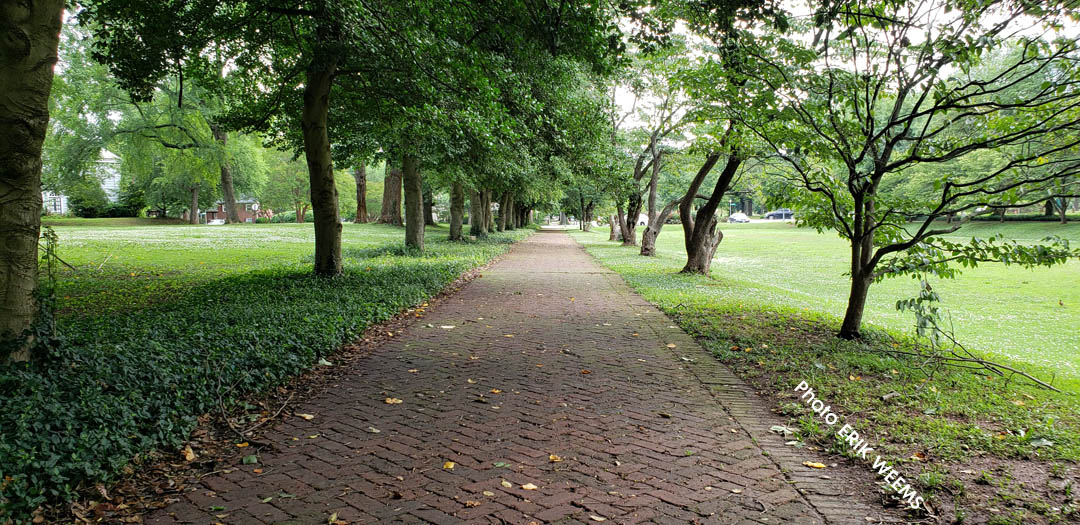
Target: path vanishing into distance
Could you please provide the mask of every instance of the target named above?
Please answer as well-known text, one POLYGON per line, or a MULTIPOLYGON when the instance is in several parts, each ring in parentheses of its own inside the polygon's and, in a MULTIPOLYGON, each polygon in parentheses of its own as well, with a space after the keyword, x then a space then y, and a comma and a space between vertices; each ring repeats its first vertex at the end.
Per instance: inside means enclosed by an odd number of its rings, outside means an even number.
POLYGON ((828 523, 864 523, 881 513, 847 496, 838 482, 801 464, 807 457, 767 430, 778 421, 748 388, 660 312, 635 293, 616 274, 597 265, 567 233, 546 230, 517 245, 504 258, 368 356, 340 366, 352 367, 332 387, 289 410, 315 418, 290 417, 259 438, 277 446, 260 454, 258 463, 204 478, 200 487, 149 517, 153 523, 329 523, 331 518, 348 523, 828 523))

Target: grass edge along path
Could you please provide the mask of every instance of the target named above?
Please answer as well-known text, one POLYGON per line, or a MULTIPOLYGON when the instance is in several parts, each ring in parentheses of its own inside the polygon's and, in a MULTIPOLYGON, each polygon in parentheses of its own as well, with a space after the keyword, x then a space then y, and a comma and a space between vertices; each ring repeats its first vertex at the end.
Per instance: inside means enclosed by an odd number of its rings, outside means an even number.
MULTIPOLYGON (((805 435, 820 434, 792 394, 796 385, 805 380, 837 407, 857 416, 872 433, 884 437, 907 457, 917 452, 948 460, 983 455, 1011 458, 1034 458, 1080 461, 1080 401, 1074 392, 1056 393, 1035 387, 1018 376, 1009 380, 986 374, 951 368, 940 370, 928 377, 916 367, 917 361, 887 352, 914 343, 909 335, 873 327, 864 341, 850 342, 834 338, 840 319, 827 313, 756 304, 750 297, 724 301, 693 293, 693 289, 714 286, 739 286, 704 277, 680 275, 675 265, 661 280, 675 284, 665 287, 655 285, 656 275, 645 275, 631 265, 614 263, 605 234, 576 232, 572 235, 604 266, 618 273, 639 293, 678 322, 682 328, 699 339, 706 348, 739 375, 760 385, 763 381, 792 402, 781 404, 780 411, 803 421, 805 435), (895 392, 887 401, 881 398, 895 392)), ((1010 366, 1039 373, 1024 363, 1005 362, 1010 366)))
POLYGON ((484 241, 448 243, 417 257, 400 245, 346 255, 345 275, 331 280, 311 276, 310 266, 288 265, 232 275, 197 285, 172 302, 122 314, 112 313, 60 319, 57 338, 49 343, 46 356, 30 364, 0 364, 0 522, 25 519, 41 504, 68 500, 86 488, 112 480, 128 463, 153 450, 180 447, 196 424, 199 416, 288 381, 363 332, 366 327, 389 319, 401 311, 426 301, 471 269, 482 266, 508 251, 511 245, 534 233, 532 229, 494 234, 484 241))

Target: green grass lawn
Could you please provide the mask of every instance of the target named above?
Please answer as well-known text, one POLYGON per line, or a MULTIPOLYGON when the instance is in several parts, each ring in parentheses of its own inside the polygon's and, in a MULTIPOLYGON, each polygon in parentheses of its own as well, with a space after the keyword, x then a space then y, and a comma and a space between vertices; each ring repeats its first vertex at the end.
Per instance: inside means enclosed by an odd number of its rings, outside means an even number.
MULTIPOLYGON (((659 240, 657 257, 640 257, 638 249, 607 241, 607 230, 573 234, 598 261, 621 274, 633 288, 666 312, 736 373, 776 399, 776 410, 791 417, 800 437, 843 454, 843 450, 796 399, 792 388, 804 379, 838 411, 851 416, 857 428, 882 442, 880 449, 901 460, 919 452, 934 460, 954 460, 987 454, 999 457, 1080 461, 1080 380, 1078 376, 1080 333, 1080 263, 1073 261, 1064 266, 1033 271, 989 265, 970 270, 954 281, 934 282, 951 311, 960 340, 976 352, 1051 380, 1066 392, 1056 393, 1038 388, 1020 378, 956 369, 925 368, 923 361, 889 353, 912 348, 913 319, 895 311, 895 301, 916 294, 911 279, 875 284, 868 307, 866 340, 850 342, 835 337, 847 292, 843 244, 839 239, 780 223, 724 225, 725 237, 712 267, 711 278, 678 274, 685 260, 679 225, 667 226, 659 240), (881 396, 898 392, 887 401, 881 396)), ((979 224, 968 233, 984 236, 1003 228, 1019 237, 1035 239, 1052 230, 1075 239, 1080 236, 1080 226, 979 224)))
MULTIPOLYGON (((1062 266, 1029 270, 997 264, 983 264, 951 280, 930 280, 951 317, 957 338, 966 346, 986 356, 1024 362, 1038 367, 1042 377, 1058 379, 1054 383, 1080 390, 1080 261, 1073 260, 1062 266)), ((711 268, 715 282, 693 288, 693 296, 705 291, 712 299, 743 304, 785 306, 840 317, 844 312, 848 290, 846 243, 838 237, 784 223, 724 224, 725 236, 711 268)), ((605 232, 586 236, 591 251, 610 264, 620 266, 635 265, 659 274, 678 270, 685 261, 680 225, 667 225, 658 240, 659 256, 652 260, 637 257, 636 251, 607 244, 605 232)), ((914 316, 895 310, 896 301, 917 295, 919 283, 909 278, 896 278, 872 285, 864 322, 891 329, 913 331, 914 316)), ((1061 225, 1053 223, 978 223, 963 227, 960 238, 976 236, 984 238, 998 232, 1019 240, 1035 241, 1056 234, 1080 246, 1080 223, 1061 225)))
POLYGON ((368 327, 429 299, 466 271, 486 263, 532 232, 526 229, 492 235, 485 241, 448 243, 446 227, 428 227, 426 252, 419 255, 404 247, 404 229, 387 226, 344 224, 343 238, 344 275, 333 279, 313 277, 314 230, 311 224, 207 226, 167 225, 139 220, 134 227, 123 221, 104 220, 53 226, 58 236, 58 256, 72 267, 58 266, 56 331, 40 338, 32 363, 0 363, 0 480, 0 523, 8 513, 18 521, 43 502, 59 502, 96 483, 109 481, 131 460, 156 449, 177 450, 201 415, 285 382, 324 359, 334 360, 333 352, 368 327))

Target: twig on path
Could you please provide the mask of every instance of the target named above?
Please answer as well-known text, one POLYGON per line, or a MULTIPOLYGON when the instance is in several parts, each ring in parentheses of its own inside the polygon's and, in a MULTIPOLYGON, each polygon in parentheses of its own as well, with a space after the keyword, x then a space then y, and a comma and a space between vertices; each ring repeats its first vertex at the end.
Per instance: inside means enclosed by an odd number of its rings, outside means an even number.
POLYGON ((281 406, 274 414, 274 415, 266 419, 243 431, 242 434, 247 434, 258 428, 267 422, 277 418, 292 399, 295 394, 293 391, 281 406))

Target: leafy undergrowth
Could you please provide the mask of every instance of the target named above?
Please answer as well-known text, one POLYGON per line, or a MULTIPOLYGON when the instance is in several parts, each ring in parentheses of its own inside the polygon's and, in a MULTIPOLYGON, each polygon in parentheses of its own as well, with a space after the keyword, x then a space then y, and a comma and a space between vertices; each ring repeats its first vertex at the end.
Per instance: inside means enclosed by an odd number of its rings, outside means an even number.
MULTIPOLYGON (((346 273, 335 280, 312 277, 310 262, 273 265, 254 255, 251 267, 225 272, 222 278, 184 277, 184 265, 174 261, 184 286, 169 287, 167 293, 139 295, 136 308, 93 311, 83 295, 68 295, 69 309, 57 320, 57 337, 44 349, 47 356, 31 364, 0 365, 0 522, 5 513, 18 519, 45 502, 70 498, 77 490, 112 479, 130 460, 156 448, 180 446, 200 416, 234 400, 268 389, 305 370, 365 329, 431 297, 467 270, 486 263, 532 232, 522 230, 493 235, 485 242, 451 243, 429 237, 429 252, 418 256, 396 247, 345 249, 346 273)), ((118 271, 108 269, 74 291, 108 292, 109 275, 118 271)), ((147 274, 162 273, 167 261, 147 274)), ((124 295, 106 293, 116 301, 124 295)))

